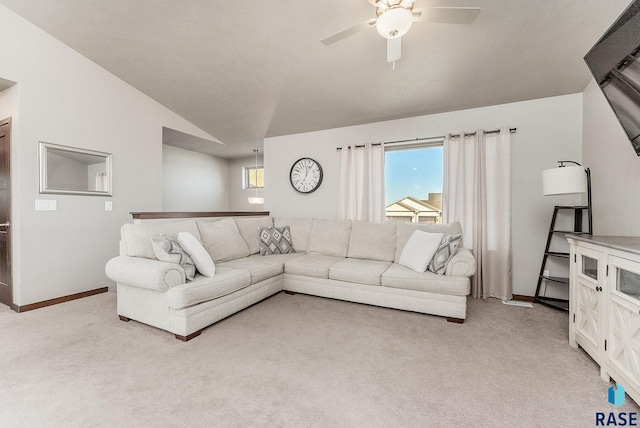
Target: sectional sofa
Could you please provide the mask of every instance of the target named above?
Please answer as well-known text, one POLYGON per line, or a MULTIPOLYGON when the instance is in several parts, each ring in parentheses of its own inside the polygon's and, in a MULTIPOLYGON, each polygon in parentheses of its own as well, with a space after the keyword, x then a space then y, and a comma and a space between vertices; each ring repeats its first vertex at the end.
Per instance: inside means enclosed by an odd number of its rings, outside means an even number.
POLYGON ((468 249, 460 247, 449 261, 444 274, 420 273, 398 264, 404 247, 416 230, 457 235, 462 232, 459 223, 429 225, 403 222, 386 222, 336 221, 313 219, 267 217, 228 218, 217 221, 182 220, 162 223, 126 224, 121 229, 120 255, 110 260, 105 267, 107 276, 117 283, 117 313, 123 321, 135 320, 174 333, 177 339, 186 341, 200 334, 202 329, 228 316, 283 290, 288 293, 299 293, 447 317, 449 321, 462 323, 466 317, 467 297, 470 291, 469 279, 476 271, 475 259, 468 249), (163 234, 176 240, 180 232, 188 232, 199 240, 215 262, 215 274, 211 277, 196 274, 192 282, 186 279, 185 271, 179 264, 157 260, 151 238, 163 234), (260 229, 276 227, 283 231, 286 225, 294 252, 289 254, 260 255, 260 229))

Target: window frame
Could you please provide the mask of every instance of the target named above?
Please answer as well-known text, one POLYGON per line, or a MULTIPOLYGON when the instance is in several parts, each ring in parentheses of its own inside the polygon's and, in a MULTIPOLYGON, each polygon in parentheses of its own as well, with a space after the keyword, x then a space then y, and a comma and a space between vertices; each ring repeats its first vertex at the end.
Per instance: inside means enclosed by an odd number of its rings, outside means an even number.
MULTIPOLYGON (((384 144, 385 158, 386 159, 387 152, 391 152, 434 148, 441 147, 444 149, 444 138, 440 137, 436 137, 427 139, 404 141, 384 144)), ((383 216, 387 221, 405 221, 414 222, 413 216, 406 216, 408 220, 402 219, 403 216, 393 216, 389 217, 386 215, 388 206, 385 201, 383 216)), ((442 223, 443 220, 442 215, 442 208, 440 208, 440 213, 435 223, 442 223)), ((385 176, 385 182, 384 189, 385 195, 387 190, 387 179, 385 176)), ((441 194, 444 199, 444 185, 441 194)), ((402 200, 392 202, 392 204, 402 201, 402 200)), ((443 171, 443 181, 444 179, 444 169, 443 171)))

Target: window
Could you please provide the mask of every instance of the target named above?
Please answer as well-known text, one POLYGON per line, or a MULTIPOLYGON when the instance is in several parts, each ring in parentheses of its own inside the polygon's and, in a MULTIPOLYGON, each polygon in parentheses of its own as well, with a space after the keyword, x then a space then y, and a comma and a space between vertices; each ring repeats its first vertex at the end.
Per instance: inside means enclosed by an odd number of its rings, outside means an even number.
POLYGON ((385 155, 385 178, 386 204, 385 215, 388 220, 408 221, 426 223, 442 223, 443 160, 443 148, 442 141, 420 145, 387 147, 385 155))
POLYGON ((264 188, 264 168, 252 166, 253 167, 243 167, 244 174, 243 187, 245 189, 264 188))

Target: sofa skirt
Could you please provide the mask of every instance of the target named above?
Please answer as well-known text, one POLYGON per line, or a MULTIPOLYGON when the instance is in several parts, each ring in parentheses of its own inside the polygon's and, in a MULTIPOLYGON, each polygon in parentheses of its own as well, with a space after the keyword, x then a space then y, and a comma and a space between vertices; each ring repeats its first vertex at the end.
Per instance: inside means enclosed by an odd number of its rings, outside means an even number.
POLYGON ((315 278, 284 273, 283 290, 353 302, 441 316, 466 319, 467 296, 457 296, 379 286, 365 285, 323 278, 315 278))

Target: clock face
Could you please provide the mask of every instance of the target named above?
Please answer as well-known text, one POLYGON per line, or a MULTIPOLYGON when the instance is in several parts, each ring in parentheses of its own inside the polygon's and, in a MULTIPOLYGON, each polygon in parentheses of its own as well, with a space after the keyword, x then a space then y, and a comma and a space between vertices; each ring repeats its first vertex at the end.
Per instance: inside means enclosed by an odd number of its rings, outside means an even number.
POLYGON ((301 193, 310 193, 316 190, 322 182, 323 176, 322 168, 315 160, 308 158, 302 158, 294 163, 290 171, 290 180, 291 184, 295 190, 301 193))

